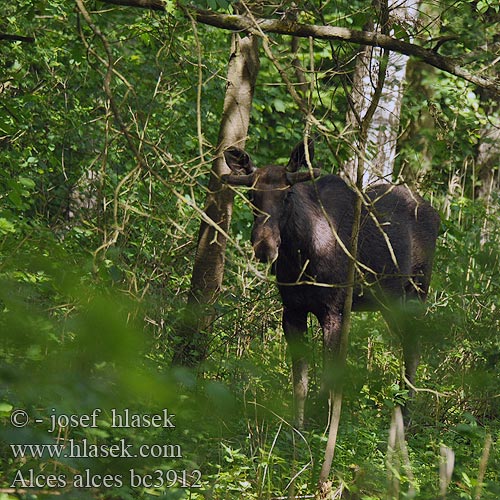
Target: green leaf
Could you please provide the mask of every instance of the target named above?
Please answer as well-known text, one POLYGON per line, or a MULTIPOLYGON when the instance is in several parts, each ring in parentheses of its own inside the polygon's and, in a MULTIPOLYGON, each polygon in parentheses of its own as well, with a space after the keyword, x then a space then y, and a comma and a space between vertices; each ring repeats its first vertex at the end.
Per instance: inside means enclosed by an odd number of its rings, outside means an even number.
POLYGON ((285 112, 286 110, 286 106, 284 102, 280 99, 276 99, 273 101, 273 105, 277 112, 285 112))
POLYGON ((0 402, 0 414, 1 414, 5 415, 10 413, 13 408, 14 407, 10 404, 5 402, 0 402))
POLYGON ((25 177, 20 176, 18 180, 21 185, 28 189, 32 189, 35 187, 35 183, 32 179, 25 177))
POLYGON ((479 13, 483 14, 488 10, 489 6, 489 2, 486 0, 479 0, 477 4, 477 9, 479 13))
POLYGON ((13 223, 6 219, 2 217, 0 217, 0 234, 4 234, 13 233, 15 232, 15 227, 13 223))

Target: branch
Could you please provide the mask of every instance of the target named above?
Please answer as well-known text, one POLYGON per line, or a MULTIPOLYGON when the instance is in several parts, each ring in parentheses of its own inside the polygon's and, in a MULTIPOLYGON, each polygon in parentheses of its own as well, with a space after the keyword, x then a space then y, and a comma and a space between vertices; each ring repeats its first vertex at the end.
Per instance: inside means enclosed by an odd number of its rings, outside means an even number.
POLYGON ((114 4, 123 6, 127 6, 143 8, 151 10, 165 11, 165 2, 162 0, 100 0, 106 3, 114 4))
MULTIPOLYGON (((450 58, 439 55, 435 51, 426 49, 414 44, 379 33, 355 30, 332 26, 309 25, 282 20, 266 19, 257 19, 258 29, 267 32, 300 37, 310 37, 327 40, 340 40, 368 46, 378 47, 418 58, 430 65, 466 80, 479 86, 493 91, 500 94, 500 80, 492 79, 475 75, 460 66, 450 58)), ((224 29, 259 33, 252 20, 245 16, 220 14, 192 7, 194 16, 199 22, 224 29)))
MULTIPOLYGON (((374 46, 415 57, 434 67, 466 80, 480 87, 500 94, 500 80, 480 76, 472 73, 460 66, 451 58, 439 55, 435 51, 379 33, 349 29, 335 26, 308 25, 286 20, 264 19, 252 19, 244 15, 228 15, 205 10, 194 6, 189 6, 191 14, 198 22, 223 29, 246 32, 261 35, 261 32, 265 32, 306 38, 310 37, 327 40, 340 40, 362 45, 374 46)), ((144 8, 156 10, 166 10, 162 0, 100 0, 106 3, 144 8)))
POLYGON ((17 35, 12 35, 8 34, 0 33, 0 40, 12 41, 13 42, 17 41, 29 43, 33 43, 35 41, 34 37, 30 37, 17 35))

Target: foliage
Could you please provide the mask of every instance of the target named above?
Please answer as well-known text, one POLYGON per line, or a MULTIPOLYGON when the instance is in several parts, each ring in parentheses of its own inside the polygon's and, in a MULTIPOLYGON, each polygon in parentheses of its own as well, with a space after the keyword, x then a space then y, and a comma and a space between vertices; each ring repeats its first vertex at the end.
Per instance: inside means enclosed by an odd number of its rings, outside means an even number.
MULTIPOLYGON (((310 494, 316 485, 325 444, 325 403, 320 396, 321 341, 317 324, 309 325, 314 364, 307 431, 299 434, 291 425, 290 369, 280 326, 280 303, 269 272, 252 261, 248 240, 253 216, 243 194, 237 195, 224 284, 210 341, 210 358, 198 372, 170 368, 172 338, 182 318, 196 238, 218 132, 229 46, 229 34, 194 24, 173 7, 166 15, 87 2, 88 11, 109 45, 110 52, 76 9, 63 0, 23 0, 4 6, 0 32, 34 36, 34 43, 0 41, 0 235, 0 499, 14 498, 10 487, 17 470, 72 475, 90 469, 93 475, 186 471, 193 482, 199 469, 201 489, 117 486, 59 490, 68 498, 271 498, 283 496, 293 477, 297 494, 310 494), (182 446, 182 457, 14 459, 10 444, 67 442, 72 439, 98 445, 157 443, 182 446), (112 409, 131 408, 140 415, 174 412, 176 428, 112 428, 112 409), (50 414, 83 415, 102 408, 97 428, 78 426, 49 433, 50 414), (9 422, 15 409, 26 409, 33 423, 22 429, 15 429, 9 422), (111 67, 110 94, 103 85, 111 67)), ((449 498, 477 498, 480 460, 489 435, 493 441, 482 483, 481 498, 499 498, 499 313, 498 197, 487 208, 473 197, 478 181, 474 165, 481 128, 486 120, 484 98, 460 81, 414 65, 404 103, 398 167, 404 177, 418 183, 444 215, 428 314, 419 326, 427 334, 418 386, 435 392, 419 392, 413 406, 414 419, 408 433, 409 457, 419 499, 439 496, 440 445, 446 444, 456 452, 456 466, 449 490, 449 498)), ((353 498, 385 498, 387 442, 392 408, 408 396, 399 384, 400 356, 379 316, 365 314, 355 318, 349 357, 349 378, 335 462, 334 480, 353 498)), ((340 79, 352 70, 353 46, 316 42, 312 59, 305 40, 297 53, 303 67, 316 72, 308 104, 328 132, 318 143, 317 161, 325 171, 335 171, 350 156, 350 145, 342 135, 349 79, 340 79)), ((286 161, 292 145, 303 137, 304 119, 272 60, 263 57, 254 104, 249 147, 258 164, 286 161)), ((437 37, 453 33, 458 43, 443 45, 442 52, 455 56, 479 46, 493 36, 498 8, 492 3, 462 1, 441 10, 424 32, 437 37)), ((373 15, 370 2, 297 2, 300 20, 361 28, 373 15)), ((288 43, 275 36, 272 46, 275 57, 295 82, 288 43)), ((281 16, 281 5, 269 1, 261 15, 281 16)), ((47 494, 24 488, 15 497, 46 498, 47 494)), ((202 6, 226 11, 230 3, 215 0, 202 6)), ((411 480, 402 473, 402 492, 411 480)))

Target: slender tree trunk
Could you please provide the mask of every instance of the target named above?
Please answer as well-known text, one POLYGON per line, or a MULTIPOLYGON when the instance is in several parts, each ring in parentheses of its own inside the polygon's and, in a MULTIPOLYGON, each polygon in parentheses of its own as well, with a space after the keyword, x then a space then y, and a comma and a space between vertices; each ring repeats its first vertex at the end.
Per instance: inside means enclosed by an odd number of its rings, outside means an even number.
POLYGON ((490 205, 492 196, 500 187, 499 167, 500 161, 500 120, 497 112, 491 115, 492 119, 483 129, 481 134, 476 161, 476 165, 480 182, 476 192, 477 197, 483 200, 486 205, 490 205))
MULTIPOLYGON (((333 484, 328 479, 333 461, 341 413, 343 393, 343 386, 338 386, 330 389, 330 400, 332 407, 330 418, 327 444, 325 450, 325 456, 320 474, 316 499, 325 500, 332 497, 331 489, 333 484)), ((359 151, 366 151, 368 136, 372 121, 380 102, 384 86, 389 58, 388 51, 384 51, 381 55, 376 77, 377 84, 374 88, 373 95, 369 105, 359 122, 359 126, 355 133, 359 151)), ((340 346, 336 362, 339 370, 343 372, 347 359, 348 342, 351 324, 351 316, 354 288, 356 280, 356 259, 349 259, 347 271, 347 287, 345 300, 342 313, 342 322, 340 336, 340 346)), ((353 256, 357 256, 358 243, 363 200, 362 196, 365 165, 365 154, 360 154, 355 163, 356 169, 353 175, 354 186, 358 194, 354 208, 352 232, 349 253, 353 256)))
MULTIPOLYGON (((500 189, 500 101, 497 95, 484 89, 478 88, 481 104, 488 119, 482 129, 477 149, 476 164, 478 180, 480 181, 476 190, 476 196, 483 201, 489 212, 493 201, 493 195, 498 193, 500 189)), ((493 21, 500 22, 500 12, 489 9, 486 14, 489 22, 493 21)), ((492 47, 496 46, 497 50, 500 45, 500 32, 493 36, 492 47)), ((490 70, 497 80, 500 78, 500 71, 497 64, 490 70)), ((486 228, 483 232, 482 243, 484 244, 487 239, 486 228)))
POLYGON ((77 182, 72 188, 69 193, 68 206, 66 212, 66 216, 70 226, 76 221, 86 220, 96 214, 99 206, 98 194, 100 189, 101 181, 101 174, 96 170, 91 168, 82 174, 77 182))
POLYGON ((175 351, 173 360, 174 364, 194 365, 206 358, 208 346, 208 334, 215 317, 214 304, 221 290, 225 260, 226 238, 219 228, 227 234, 231 219, 233 203, 233 191, 220 183, 220 175, 230 172, 221 153, 228 147, 234 145, 243 148, 246 140, 256 79, 259 70, 258 39, 253 35, 242 37, 235 33, 232 38, 232 45, 227 77, 227 84, 218 142, 217 153, 212 166, 212 171, 207 194, 205 213, 207 218, 201 222, 195 259, 194 263, 185 319, 181 328, 177 333, 175 351))
MULTIPOLYGON (((500 187, 500 103, 496 100, 488 101, 488 96, 482 96, 483 106, 489 110, 487 114, 489 118, 481 131, 481 135, 477 149, 476 164, 477 177, 479 182, 475 193, 476 197, 484 203, 488 214, 492 213, 494 201, 494 195, 499 193, 500 187)), ((486 216, 481 233, 481 246, 484 246, 491 238, 489 223, 489 218, 486 216)))
MULTIPOLYGON (((352 159, 346 166, 344 175, 354 185, 357 168, 357 162, 360 155, 364 155, 366 165, 363 177, 363 186, 382 180, 391 181, 396 154, 396 146, 398 135, 401 106, 408 56, 390 51, 385 82, 380 101, 372 120, 368 132, 366 150, 355 152, 352 159)), ((348 112, 347 119, 348 127, 353 130, 357 129, 371 103, 377 83, 377 77, 381 56, 381 48, 367 46, 360 50, 357 59, 353 82, 353 88, 351 96, 352 105, 348 112)), ((411 32, 415 26, 418 18, 418 0, 390 0, 388 4, 380 5, 381 14, 380 19, 380 26, 376 29, 385 34, 392 34, 391 25, 396 23, 411 32)))

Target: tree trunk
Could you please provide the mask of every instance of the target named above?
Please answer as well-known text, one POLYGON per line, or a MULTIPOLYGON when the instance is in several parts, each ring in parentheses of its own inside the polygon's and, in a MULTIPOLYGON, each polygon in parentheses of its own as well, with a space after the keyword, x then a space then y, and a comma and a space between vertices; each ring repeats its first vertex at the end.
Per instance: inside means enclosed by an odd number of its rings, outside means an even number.
MULTIPOLYGON (((487 112, 488 120, 482 129, 477 149, 476 162, 476 167, 478 183, 475 192, 476 197, 484 203, 488 216, 492 213, 494 201, 494 196, 500 189, 500 103, 484 92, 481 96, 482 105, 487 112)), ((489 217, 484 219, 480 242, 482 247, 491 239, 489 217)))
MULTIPOLYGON (((391 182, 396 153, 396 146, 398 135, 401 106, 408 56, 390 51, 384 85, 379 103, 372 120, 368 133, 366 149, 355 152, 350 162, 346 165, 344 175, 354 185, 357 168, 357 162, 360 155, 364 155, 366 167, 364 171, 363 186, 382 180, 391 182)), ((358 54, 353 81, 353 88, 351 96, 352 105, 347 114, 347 125, 352 130, 357 130, 373 98, 374 90, 377 86, 377 77, 382 51, 377 47, 364 47, 358 54)), ((382 6, 381 25, 379 29, 383 32, 388 31, 391 24, 403 25, 411 32, 416 24, 418 16, 418 0, 403 0, 397 3, 392 0, 386 6, 386 20, 384 20, 384 6, 382 6)))
POLYGON ((207 195, 205 213, 208 220, 202 220, 199 232, 197 249, 194 262, 185 318, 177 337, 173 362, 189 366, 194 365, 206 358, 208 346, 208 334, 215 317, 214 304, 221 290, 225 260, 226 237, 220 232, 219 228, 227 234, 230 225, 233 203, 233 191, 220 183, 220 175, 230 172, 222 155, 223 151, 230 146, 244 147, 247 134, 256 79, 259 69, 258 46, 258 38, 252 35, 243 37, 235 33, 232 37, 232 45, 227 77, 227 84, 218 142, 217 153, 213 164, 207 195))
POLYGON ((499 189, 500 183, 498 166, 500 162, 500 121, 497 113, 490 115, 497 123, 493 123, 491 119, 483 129, 481 134, 476 161, 476 165, 480 182, 476 192, 477 197, 483 200, 486 205, 490 205, 493 193, 499 189))

